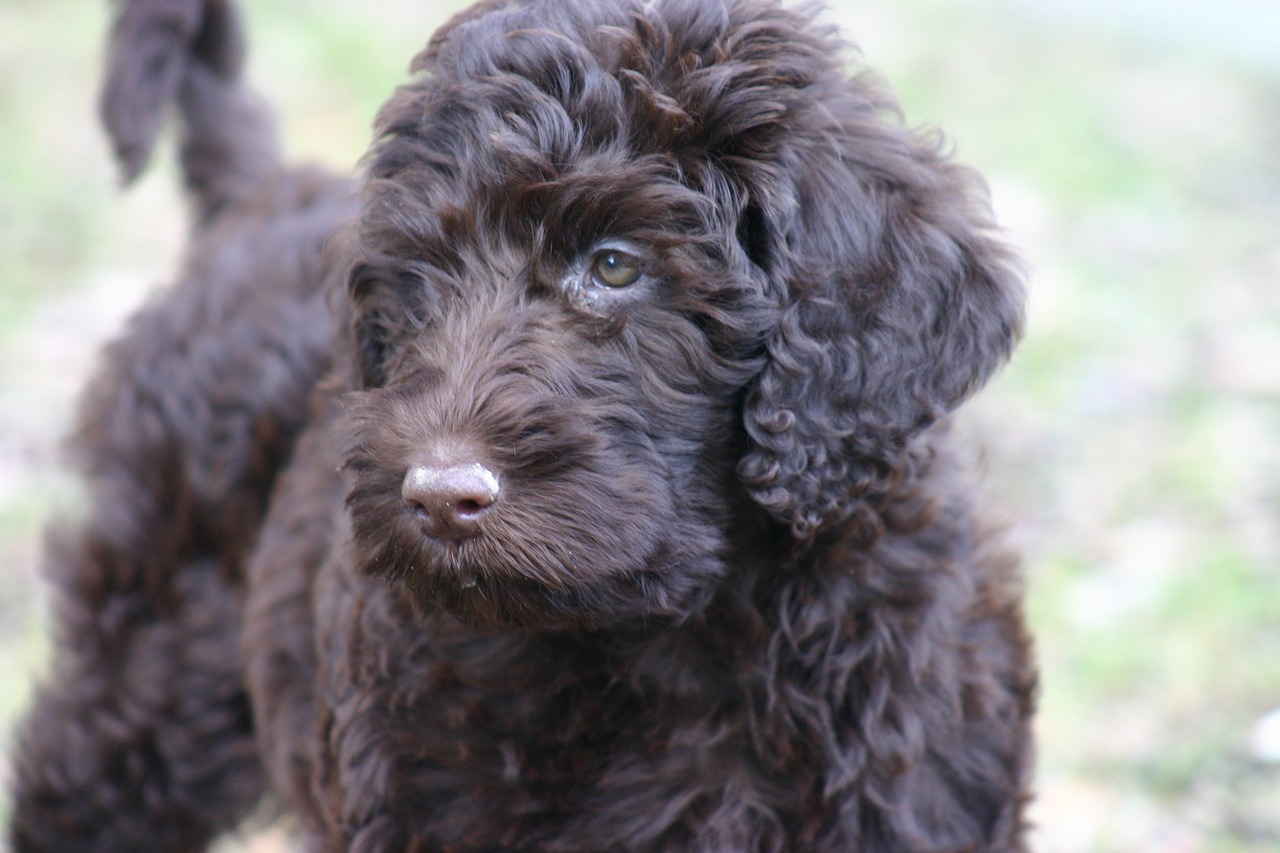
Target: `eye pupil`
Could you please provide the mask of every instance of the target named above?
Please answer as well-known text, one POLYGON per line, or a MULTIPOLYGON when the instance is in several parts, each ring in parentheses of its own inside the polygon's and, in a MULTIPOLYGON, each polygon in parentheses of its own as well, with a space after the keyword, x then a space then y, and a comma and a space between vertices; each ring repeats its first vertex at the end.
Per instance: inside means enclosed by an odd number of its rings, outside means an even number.
POLYGON ((600 283, 612 287, 622 287, 632 284, 639 279, 641 274, 638 260, 631 256, 617 251, 606 251, 597 256, 594 265, 595 276, 600 283))

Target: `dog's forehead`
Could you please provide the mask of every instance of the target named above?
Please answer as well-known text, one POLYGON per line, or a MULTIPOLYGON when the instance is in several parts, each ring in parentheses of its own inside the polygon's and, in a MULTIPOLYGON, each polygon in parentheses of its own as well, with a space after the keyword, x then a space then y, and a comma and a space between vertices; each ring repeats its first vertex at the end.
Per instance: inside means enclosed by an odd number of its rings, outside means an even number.
POLYGON ((653 165, 661 163, 667 175, 690 185, 733 160, 768 163, 796 110, 809 108, 815 99, 797 93, 834 76, 839 48, 808 16, 790 12, 767 0, 736 2, 654 2, 541 0, 531 3, 488 3, 447 26, 414 65, 423 75, 397 92, 378 117, 379 139, 369 163, 372 176, 395 176, 410 168, 431 170, 441 192, 458 193, 460 181, 535 185, 555 178, 569 166, 581 174, 589 161, 598 168, 611 160, 631 171, 640 160, 652 178, 653 165))
MULTIPOLYGON (((507 184, 543 182, 574 165, 581 172, 605 173, 611 161, 620 166, 646 154, 661 154, 671 161, 689 151, 676 136, 692 122, 686 108, 665 92, 660 45, 652 43, 652 34, 622 19, 570 16, 538 22, 496 13, 475 22, 446 42, 435 61, 425 65, 426 77, 406 88, 389 104, 386 114, 401 119, 387 129, 393 134, 415 135, 455 173, 466 169, 481 179, 497 172, 507 184)), ((590 4, 555 4, 554 9, 577 11, 590 4)))

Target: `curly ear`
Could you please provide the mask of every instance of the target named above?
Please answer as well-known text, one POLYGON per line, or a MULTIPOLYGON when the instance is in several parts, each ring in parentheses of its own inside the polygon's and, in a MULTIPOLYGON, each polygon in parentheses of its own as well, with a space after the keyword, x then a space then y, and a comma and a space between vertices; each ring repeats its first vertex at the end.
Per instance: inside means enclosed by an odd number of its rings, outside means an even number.
POLYGON ((737 470, 755 498, 800 539, 810 538, 824 525, 849 517, 861 497, 889 484, 902 468, 910 439, 971 395, 1008 356, 1022 328, 1022 284, 1011 255, 995 238, 985 187, 976 173, 948 161, 939 139, 922 139, 903 126, 892 101, 863 76, 789 114, 777 158, 756 176, 765 178, 739 228, 742 241, 782 300, 780 320, 767 343, 767 363, 745 401, 745 426, 752 443, 737 470))

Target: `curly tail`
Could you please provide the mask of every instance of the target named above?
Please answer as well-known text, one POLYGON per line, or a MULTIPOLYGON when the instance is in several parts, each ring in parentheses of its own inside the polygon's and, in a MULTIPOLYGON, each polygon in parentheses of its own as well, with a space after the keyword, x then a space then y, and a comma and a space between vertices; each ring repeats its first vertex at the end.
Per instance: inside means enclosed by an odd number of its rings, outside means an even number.
POLYGON ((180 155, 185 184, 193 199, 200 222, 206 221, 227 205, 246 195, 280 160, 274 124, 268 109, 242 82, 245 42, 239 14, 231 0, 115 0, 116 14, 108 43, 105 79, 100 97, 100 113, 127 185, 139 175, 151 157, 169 105, 176 104, 181 121, 180 155))

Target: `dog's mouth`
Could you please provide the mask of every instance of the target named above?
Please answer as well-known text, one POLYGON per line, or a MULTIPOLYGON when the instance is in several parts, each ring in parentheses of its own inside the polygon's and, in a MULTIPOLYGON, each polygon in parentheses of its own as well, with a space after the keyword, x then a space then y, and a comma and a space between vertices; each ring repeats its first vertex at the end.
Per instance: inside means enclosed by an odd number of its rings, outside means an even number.
MULTIPOLYGON (((448 574, 428 570, 404 577, 399 583, 425 611, 444 610, 468 624, 488 629, 507 629, 553 631, 597 627, 605 622, 611 624, 638 614, 634 606, 636 597, 635 591, 627 595, 623 586, 615 581, 588 587, 553 589, 528 578, 508 576, 496 577, 489 573, 464 571, 448 574)), ((658 615, 649 612, 652 608, 644 607, 645 619, 651 619, 658 615)))

